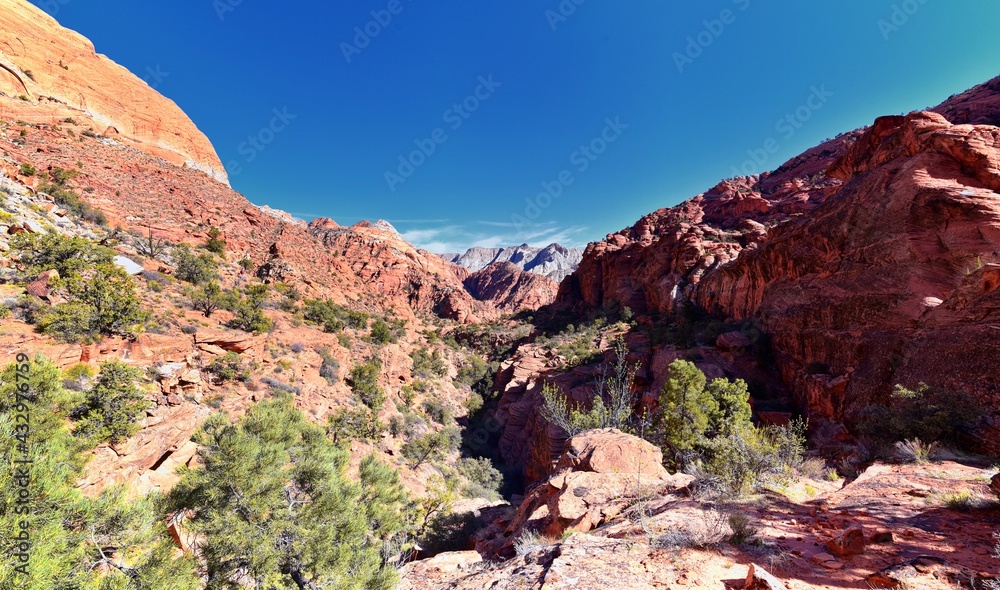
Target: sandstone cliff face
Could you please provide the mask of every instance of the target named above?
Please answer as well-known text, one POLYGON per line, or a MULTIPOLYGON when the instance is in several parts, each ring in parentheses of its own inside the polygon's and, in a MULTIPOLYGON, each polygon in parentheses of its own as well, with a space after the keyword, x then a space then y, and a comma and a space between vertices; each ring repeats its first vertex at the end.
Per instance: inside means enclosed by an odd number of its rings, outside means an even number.
POLYGON ((148 84, 95 50, 91 42, 79 34, 62 27, 49 15, 25 0, 0 0, 0 119, 53 124, 65 118, 74 118, 97 133, 128 141, 149 154, 205 172, 220 182, 228 183, 226 172, 211 143, 178 106, 152 89, 148 84))
POLYGON ((809 216, 779 228, 766 242, 704 278, 692 295, 704 307, 737 318, 754 316, 772 336, 785 380, 793 384, 802 404, 815 414, 837 419, 865 403, 886 396, 894 383, 914 384, 921 381, 976 394, 992 408, 1000 402, 1000 381, 986 368, 1000 364, 1000 348, 995 337, 1000 314, 1000 129, 990 126, 952 126, 941 114, 917 113, 909 116, 881 118, 830 170, 830 174, 846 182, 843 189, 809 216), (833 378, 842 377, 834 387, 811 387, 803 368, 810 362, 826 364, 833 378))
POLYGON ((501 262, 492 264, 472 274, 462 282, 473 297, 481 301, 488 301, 499 311, 507 313, 515 313, 524 309, 534 310, 554 302, 558 287, 556 282, 546 277, 526 272, 509 262, 501 262))
POLYGON ((567 248, 557 244, 551 244, 543 248, 536 248, 523 244, 519 246, 503 248, 489 248, 475 247, 462 254, 442 254, 443 259, 473 271, 477 271, 497 262, 509 262, 523 270, 552 279, 558 283, 575 270, 582 259, 583 250, 579 248, 567 248))
MULTIPOLYGON (((770 174, 729 180, 679 206, 651 213, 634 226, 589 246, 578 270, 560 285, 559 303, 590 310, 614 301, 640 312, 671 313, 680 301, 692 301, 709 310, 733 318, 752 318, 770 335, 780 372, 800 404, 810 415, 850 420, 853 410, 887 395, 894 383, 914 384, 918 381, 973 392, 992 408, 1000 402, 1000 385, 988 369, 1000 360, 993 336, 1000 325, 996 290, 1000 282, 1000 240, 999 130, 1000 78, 956 96, 930 112, 879 119, 872 128, 843 135, 801 155, 770 174), (829 367, 828 374, 809 374, 808 365, 829 367), (953 125, 943 114, 967 124, 953 125)), ((987 445, 995 450, 1000 438, 989 434, 987 445)))
POLYGON ((408 306, 416 311, 432 312, 466 324, 495 314, 494 309, 474 299, 465 289, 461 281, 467 276, 465 271, 428 252, 416 248, 404 240, 390 225, 361 222, 349 228, 340 227, 330 220, 319 218, 310 223, 310 231, 322 244, 328 253, 344 261, 361 280, 370 294, 389 300, 405 300, 408 306))

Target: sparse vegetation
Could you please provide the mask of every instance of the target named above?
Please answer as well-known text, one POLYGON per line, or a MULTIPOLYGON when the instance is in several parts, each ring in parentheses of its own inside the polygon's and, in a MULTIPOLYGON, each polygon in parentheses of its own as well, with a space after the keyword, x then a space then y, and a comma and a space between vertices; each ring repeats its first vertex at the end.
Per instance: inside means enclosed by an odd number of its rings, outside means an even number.
POLYGON ((204 248, 209 251, 220 256, 225 256, 226 242, 221 231, 216 227, 211 227, 207 234, 207 238, 204 248))
POLYGON ((628 432, 634 431, 633 413, 635 401, 632 389, 636 367, 627 364, 628 349, 622 338, 615 342, 616 361, 609 374, 606 373, 596 386, 594 396, 589 407, 582 407, 572 404, 563 393, 554 386, 547 384, 542 391, 544 402, 542 414, 547 420, 563 429, 571 436, 587 430, 602 428, 615 428, 628 432))
POLYGON ((971 395, 961 391, 949 391, 922 383, 912 390, 897 384, 888 404, 868 407, 858 429, 871 438, 891 444, 901 441, 918 439, 925 444, 942 443, 959 448, 963 439, 972 429, 982 413, 982 408, 971 395))
POLYGON ((447 374, 447 366, 439 351, 435 350, 433 352, 429 351, 425 348, 418 348, 412 352, 410 356, 413 362, 413 368, 412 373, 415 377, 424 378, 442 377, 447 374))
POLYGON ((386 399, 385 395, 378 381, 381 370, 380 364, 373 359, 355 366, 351 369, 349 381, 354 393, 365 406, 375 409, 381 408, 386 399))
POLYGON ((205 252, 195 255, 185 243, 173 248, 174 276, 180 280, 195 285, 203 285, 218 279, 217 270, 217 262, 212 254, 205 252))
POLYGON ((78 422, 73 433, 96 442, 109 442, 113 444, 121 442, 138 430, 138 419, 150 404, 145 399, 145 395, 139 384, 142 375, 141 371, 120 361, 110 361, 102 364, 95 384, 86 394, 84 403, 73 410, 70 416, 78 422))
POLYGON ((68 301, 39 312, 37 320, 39 330, 67 342, 93 341, 101 336, 110 335, 134 337, 149 316, 136 293, 134 280, 124 270, 110 262, 110 254, 104 249, 93 249, 89 246, 80 248, 75 247, 76 239, 70 239, 69 243, 56 240, 51 243, 60 245, 43 256, 41 249, 33 250, 34 258, 29 255, 27 267, 33 269, 50 264, 52 268, 63 269, 58 280, 52 282, 52 287, 63 291, 68 301), (81 255, 73 259, 62 259, 60 255, 72 252, 81 255), (84 266, 88 258, 96 261, 96 265, 88 269, 84 266))
POLYGON ((322 361, 319 370, 319 374, 331 385, 337 382, 339 378, 340 365, 336 358, 331 355, 329 349, 321 348, 316 351, 321 357, 322 361))
POLYGON ((253 405, 245 417, 234 423, 222 414, 210 417, 195 436, 205 466, 187 472, 167 499, 172 512, 189 511, 185 527, 202 536, 203 574, 219 588, 250 584, 256 587, 308 588, 329 587, 372 590, 388 590, 395 586, 396 574, 390 550, 405 527, 404 510, 407 500, 397 474, 369 455, 360 463, 358 483, 347 476, 348 454, 329 439, 319 426, 310 424, 287 396, 253 405))
POLYGON ((262 334, 271 330, 273 323, 263 312, 263 306, 269 295, 269 290, 266 284, 256 283, 245 286, 242 293, 234 293, 229 308, 234 317, 225 325, 229 327, 256 334, 262 334))
POLYGON ((64 208, 71 214, 80 219, 103 226, 107 223, 106 215, 95 209, 87 203, 75 192, 69 186, 69 182, 79 176, 79 171, 75 169, 65 169, 56 167, 49 171, 48 177, 52 180, 40 182, 36 190, 51 196, 56 204, 64 208))
POLYGON ((251 380, 253 366, 244 362, 240 354, 233 352, 227 352, 227 353, 214 359, 206 366, 205 371, 214 377, 215 381, 219 383, 225 383, 237 381, 245 383, 251 380))

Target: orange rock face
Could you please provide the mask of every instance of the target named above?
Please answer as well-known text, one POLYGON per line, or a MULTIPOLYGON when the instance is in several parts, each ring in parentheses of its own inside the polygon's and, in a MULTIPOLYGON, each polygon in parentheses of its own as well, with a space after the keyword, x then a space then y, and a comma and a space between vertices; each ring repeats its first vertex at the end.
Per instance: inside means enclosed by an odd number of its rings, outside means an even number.
POLYGON ((211 143, 178 106, 152 89, 148 84, 95 50, 91 42, 79 34, 62 27, 49 15, 25 0, 0 0, 0 94, 0 118, 38 123, 53 124, 65 118, 73 118, 96 133, 130 143, 150 154, 177 164, 201 170, 221 182, 228 183, 226 172, 211 143))
POLYGON ((495 308, 502 312, 515 313, 524 309, 535 309, 553 302, 557 293, 558 285, 555 281, 546 277, 524 271, 509 262, 497 262, 473 273, 464 280, 465 287, 477 300, 491 302, 495 308))
MULTIPOLYGON (((686 300, 725 317, 753 320, 770 336, 781 378, 810 416, 850 421, 856 410, 887 397, 896 383, 912 386, 920 382, 975 394, 988 408, 1000 408, 1000 381, 986 368, 1000 364, 1000 348, 994 335, 1000 323, 1000 128, 1000 82, 999 78, 953 98, 931 112, 879 119, 871 128, 838 137, 761 176, 729 180, 683 204, 647 215, 634 226, 589 247, 577 272, 561 284, 558 302, 580 308, 596 308, 615 301, 638 312, 672 313, 686 300), (806 370, 809 365, 826 367, 821 375, 806 370)), ((981 439, 987 451, 1000 449, 999 416, 985 416, 981 439)))

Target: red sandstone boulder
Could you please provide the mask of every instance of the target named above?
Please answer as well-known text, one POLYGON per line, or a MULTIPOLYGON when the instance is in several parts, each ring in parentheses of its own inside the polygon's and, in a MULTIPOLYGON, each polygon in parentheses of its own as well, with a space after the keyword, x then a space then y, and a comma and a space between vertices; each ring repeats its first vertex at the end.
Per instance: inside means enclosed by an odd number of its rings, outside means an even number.
POLYGON ((843 557, 863 554, 866 549, 866 545, 865 536, 863 530, 860 526, 851 526, 838 536, 827 543, 826 547, 832 554, 843 557))
POLYGON ((744 590, 787 590, 786 586, 780 581, 757 564, 750 564, 746 580, 743 586, 744 590))

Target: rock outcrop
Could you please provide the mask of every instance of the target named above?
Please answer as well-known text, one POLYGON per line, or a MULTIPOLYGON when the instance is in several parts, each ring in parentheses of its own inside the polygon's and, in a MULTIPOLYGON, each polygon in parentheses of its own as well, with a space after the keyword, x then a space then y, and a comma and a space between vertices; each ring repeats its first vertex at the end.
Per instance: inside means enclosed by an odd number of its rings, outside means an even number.
MULTIPOLYGON (((642 314, 672 314, 689 301, 720 316, 753 322, 768 336, 783 383, 791 389, 799 406, 813 417, 850 421, 863 406, 886 398, 895 382, 913 386, 919 382, 974 393, 988 408, 1000 407, 1000 382, 982 367, 1000 363, 1000 347, 993 335, 1000 326, 1000 133, 1000 78, 952 98, 932 111, 879 119, 871 128, 843 135, 808 151, 768 174, 724 181, 711 190, 677 206, 652 213, 633 226, 588 247, 578 270, 561 283, 557 303, 583 311, 617 303, 642 314)), ((986 424, 982 438, 984 450, 1000 450, 999 430, 986 424)), ((718 339, 723 349, 739 348, 735 333, 718 339)))
POLYGON ((473 273, 462 282, 467 290, 475 299, 491 303, 497 310, 507 313, 515 313, 524 309, 535 310, 554 301, 559 287, 556 282, 546 277, 526 272, 509 262, 497 262, 473 273))
POLYGON ((97 53, 92 43, 80 34, 62 27, 48 14, 25 0, 0 0, 0 118, 45 124, 67 123, 64 119, 73 119, 81 127, 132 145, 150 154, 176 164, 197 169, 224 183, 228 183, 226 171, 209 140, 177 105, 154 90, 149 84, 103 55, 97 53))
POLYGON ((551 538, 559 538, 565 531, 588 532, 618 516, 640 496, 676 493, 690 485, 696 478, 685 475, 670 475, 663 466, 661 450, 649 442, 613 429, 586 432, 568 440, 556 466, 556 475, 529 491, 512 519, 503 519, 483 532, 477 543, 477 550, 486 555, 509 556, 513 554, 513 543, 527 530, 539 531, 551 538))
POLYGON ((583 248, 567 248, 557 244, 551 244, 543 248, 538 248, 522 244, 523 245, 503 248, 491 248, 475 247, 462 254, 441 254, 443 259, 473 271, 477 271, 499 262, 509 262, 521 269, 560 282, 577 268, 583 255, 583 248))

